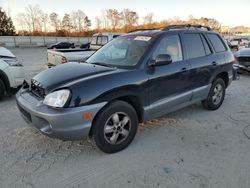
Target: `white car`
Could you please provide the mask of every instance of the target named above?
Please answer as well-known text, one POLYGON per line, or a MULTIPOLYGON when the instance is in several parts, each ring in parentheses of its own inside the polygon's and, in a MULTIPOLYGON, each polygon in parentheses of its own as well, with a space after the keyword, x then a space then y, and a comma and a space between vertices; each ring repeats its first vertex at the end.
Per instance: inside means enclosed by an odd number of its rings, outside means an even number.
POLYGON ((9 95, 13 93, 13 91, 16 91, 22 84, 24 80, 25 76, 23 65, 19 62, 13 53, 12 53, 7 49, 3 47, 0 47, 0 98, 1 98, 6 95, 9 95))

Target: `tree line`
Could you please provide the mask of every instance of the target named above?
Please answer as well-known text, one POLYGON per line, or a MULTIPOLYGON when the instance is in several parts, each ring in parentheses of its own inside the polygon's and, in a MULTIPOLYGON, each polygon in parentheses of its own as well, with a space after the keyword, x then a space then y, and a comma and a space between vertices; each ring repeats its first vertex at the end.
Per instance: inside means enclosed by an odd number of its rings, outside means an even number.
POLYGON ((127 8, 120 11, 116 9, 112 9, 102 10, 100 15, 95 17, 95 26, 92 25, 92 20, 81 10, 74 10, 61 16, 55 12, 47 13, 42 10, 39 5, 29 5, 25 8, 25 12, 21 12, 17 14, 16 18, 14 18, 20 29, 16 32, 11 18, 7 16, 5 12, 0 8, 0 35, 11 35, 15 34, 20 35, 51 36, 90 36, 94 33, 99 32, 126 32, 137 29, 160 28, 166 27, 166 26, 174 24, 198 24, 208 26, 217 31, 221 31, 222 29, 221 24, 216 19, 203 17, 199 18, 195 18, 194 16, 190 15, 187 20, 183 20, 177 16, 173 18, 167 19, 160 21, 154 21, 154 14, 149 12, 148 14, 141 18, 136 11, 127 8))

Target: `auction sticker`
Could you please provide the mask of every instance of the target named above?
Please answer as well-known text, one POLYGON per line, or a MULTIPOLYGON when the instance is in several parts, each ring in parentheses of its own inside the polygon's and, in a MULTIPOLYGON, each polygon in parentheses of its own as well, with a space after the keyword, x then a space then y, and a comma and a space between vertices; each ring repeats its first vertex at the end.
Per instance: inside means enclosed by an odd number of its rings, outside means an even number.
POLYGON ((151 37, 145 36, 138 36, 134 38, 134 40, 143 41, 148 41, 152 38, 151 37))

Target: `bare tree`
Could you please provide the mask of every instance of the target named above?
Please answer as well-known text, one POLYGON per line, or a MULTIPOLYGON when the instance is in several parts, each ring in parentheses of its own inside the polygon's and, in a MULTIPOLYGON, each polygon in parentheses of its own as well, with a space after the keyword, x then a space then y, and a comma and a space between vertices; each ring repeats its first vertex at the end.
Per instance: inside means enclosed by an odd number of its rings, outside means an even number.
POLYGON ((153 22, 153 13, 149 13, 144 17, 143 18, 143 24, 152 24, 153 22))
POLYGON ((32 31, 32 24, 30 20, 26 14, 24 13, 19 13, 16 18, 16 20, 19 25, 22 29, 23 31, 27 29, 29 32, 30 34, 32 31))
POLYGON ((31 6, 33 5, 29 5, 24 9, 26 10, 25 13, 20 13, 18 14, 16 19, 18 23, 22 28, 23 30, 27 28, 30 33, 36 31, 40 31, 42 27, 42 11, 39 6, 40 5, 31 6))
POLYGON ((105 10, 101 10, 101 14, 99 18, 100 18, 102 24, 102 28, 106 28, 104 29, 108 28, 108 20, 106 15, 106 11, 105 10))
POLYGON ((39 6, 40 5, 31 6, 33 5, 28 5, 25 9, 26 11, 25 16, 26 14, 27 21, 31 23, 32 28, 33 33, 35 30, 41 30, 42 23, 41 22, 41 18, 42 12, 39 6))
POLYGON ((52 26, 54 27, 55 31, 56 32, 57 32, 60 26, 60 20, 58 14, 53 12, 54 13, 51 13, 49 17, 50 17, 50 21, 52 26))
POLYGON ((100 18, 99 17, 95 17, 95 21, 96 27, 99 31, 101 28, 102 22, 100 18))
POLYGON ((106 15, 108 22, 109 20, 110 25, 113 30, 117 29, 120 24, 121 18, 121 14, 117 11, 119 10, 113 9, 110 9, 106 10, 106 15))
POLYGON ((134 25, 138 24, 138 20, 139 18, 138 14, 134 11, 128 9, 124 9, 121 13, 121 18, 123 23, 125 27, 126 28, 130 26, 134 26, 134 25))
POLYGON ((43 12, 42 11, 41 20, 41 21, 43 25, 43 30, 46 34, 47 33, 48 21, 49 17, 47 13, 43 12))
POLYGON ((72 26, 75 30, 75 31, 79 32, 82 31, 85 26, 85 18, 87 17, 85 13, 83 11, 79 10, 75 11, 72 11, 71 14, 71 18, 72 26))
POLYGON ((84 19, 84 28, 85 30, 89 30, 89 28, 91 25, 91 21, 87 15, 84 19))

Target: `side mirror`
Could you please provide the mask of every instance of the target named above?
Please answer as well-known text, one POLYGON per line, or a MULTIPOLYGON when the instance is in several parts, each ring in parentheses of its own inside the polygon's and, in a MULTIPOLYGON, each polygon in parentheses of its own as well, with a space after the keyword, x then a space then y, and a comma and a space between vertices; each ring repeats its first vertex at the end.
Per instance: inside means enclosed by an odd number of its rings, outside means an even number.
POLYGON ((172 63, 172 59, 170 55, 168 54, 160 54, 158 55, 157 55, 156 59, 149 64, 149 66, 160 66, 167 65, 172 63))

